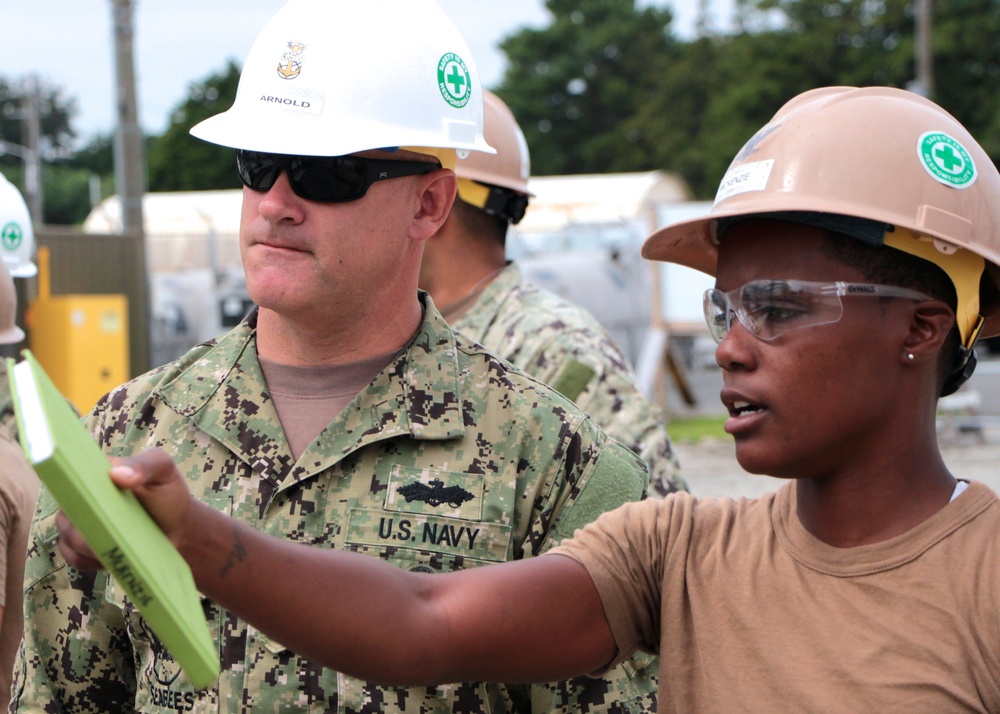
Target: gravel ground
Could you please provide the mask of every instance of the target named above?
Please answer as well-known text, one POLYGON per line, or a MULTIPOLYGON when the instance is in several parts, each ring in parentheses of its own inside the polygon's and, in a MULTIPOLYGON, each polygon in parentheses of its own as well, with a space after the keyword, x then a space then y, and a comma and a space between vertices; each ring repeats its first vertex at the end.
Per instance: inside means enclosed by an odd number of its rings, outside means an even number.
MULTIPOLYGON (((730 439, 713 438, 694 443, 675 443, 674 446, 680 460, 682 472, 692 493, 702 496, 754 497, 780 487, 785 480, 749 474, 742 470, 735 459, 733 444, 730 439)), ((981 481, 1000 494, 1000 428, 985 428, 973 433, 941 433, 940 440, 944 460, 956 477, 981 481)))

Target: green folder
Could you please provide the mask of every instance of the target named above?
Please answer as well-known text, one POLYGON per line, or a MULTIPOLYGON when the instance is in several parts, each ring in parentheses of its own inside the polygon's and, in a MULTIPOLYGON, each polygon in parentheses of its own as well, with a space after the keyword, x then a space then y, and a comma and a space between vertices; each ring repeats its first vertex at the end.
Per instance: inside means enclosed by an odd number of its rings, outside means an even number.
POLYGON ((218 652, 210 633, 190 568, 131 491, 117 489, 108 475, 110 463, 62 395, 30 352, 25 350, 23 362, 6 361, 22 447, 37 474, 103 564, 109 570, 141 612, 159 639, 175 658, 194 687, 202 690, 216 680, 220 671, 218 652))

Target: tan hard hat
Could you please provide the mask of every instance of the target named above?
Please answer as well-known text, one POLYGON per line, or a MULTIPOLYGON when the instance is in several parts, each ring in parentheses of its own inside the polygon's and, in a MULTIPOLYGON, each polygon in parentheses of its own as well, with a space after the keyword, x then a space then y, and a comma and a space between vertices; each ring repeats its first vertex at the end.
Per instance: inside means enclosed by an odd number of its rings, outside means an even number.
POLYGON ((532 195, 527 188, 530 175, 530 157, 526 140, 513 114, 506 104, 494 93, 484 90, 484 135, 488 144, 497 150, 495 155, 480 152, 472 153, 457 162, 455 170, 459 179, 465 179, 504 188, 524 194, 532 195))
POLYGON ((17 301, 14 283, 9 271, 4 261, 0 261, 0 344, 14 344, 23 340, 25 336, 23 332, 16 324, 17 301))
POLYGON ((982 336, 1000 335, 1000 174, 980 145, 956 119, 933 102, 908 91, 884 87, 833 87, 807 91, 788 102, 739 152, 722 180, 710 215, 664 227, 645 241, 643 257, 685 265, 714 276, 717 259, 716 232, 720 219, 793 212, 803 212, 854 217, 902 228, 930 241, 942 256, 962 247, 984 259, 988 280, 984 280, 978 307, 986 321, 982 336))

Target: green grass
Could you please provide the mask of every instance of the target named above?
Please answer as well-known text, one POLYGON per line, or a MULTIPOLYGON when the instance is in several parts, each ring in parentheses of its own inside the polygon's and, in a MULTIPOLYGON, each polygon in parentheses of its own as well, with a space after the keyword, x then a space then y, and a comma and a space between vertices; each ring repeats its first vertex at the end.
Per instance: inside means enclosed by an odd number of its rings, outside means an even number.
POLYGON ((675 442, 696 442, 706 437, 719 438, 727 437, 723 427, 728 416, 713 416, 711 417, 699 417, 673 418, 667 423, 666 428, 671 440, 675 442))

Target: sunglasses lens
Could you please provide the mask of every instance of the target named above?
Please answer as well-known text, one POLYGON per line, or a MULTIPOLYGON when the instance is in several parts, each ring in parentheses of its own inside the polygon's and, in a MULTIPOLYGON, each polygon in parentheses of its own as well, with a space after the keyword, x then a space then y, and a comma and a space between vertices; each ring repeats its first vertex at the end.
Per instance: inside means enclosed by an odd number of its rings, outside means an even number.
POLYGON ((237 168, 241 181, 249 188, 259 191, 267 191, 273 187, 281 171, 285 171, 292 189, 296 195, 311 201, 330 203, 352 201, 363 197, 372 183, 384 179, 425 174, 435 170, 440 166, 436 163, 387 160, 383 161, 349 156, 324 157, 292 156, 242 150, 237 150, 237 168))
POLYGON ((273 186, 282 167, 275 159, 275 155, 253 151, 237 150, 237 168, 240 179, 246 186, 254 190, 263 191, 269 190, 273 186))
POLYGON ((289 179, 295 192, 304 198, 320 202, 339 202, 353 200, 362 196, 366 191, 366 170, 362 162, 343 157, 323 158, 302 157, 293 159, 289 173, 289 179))

